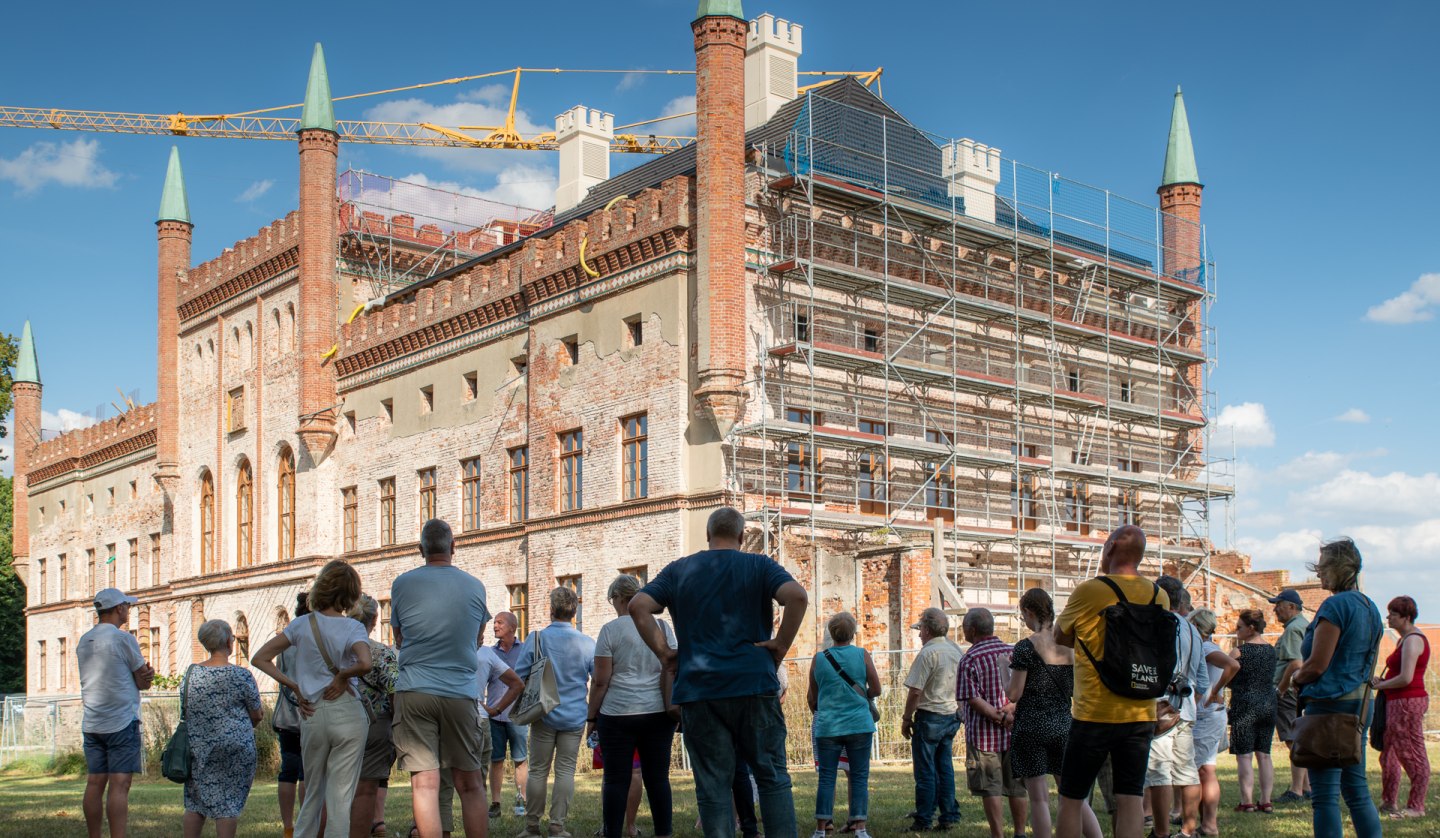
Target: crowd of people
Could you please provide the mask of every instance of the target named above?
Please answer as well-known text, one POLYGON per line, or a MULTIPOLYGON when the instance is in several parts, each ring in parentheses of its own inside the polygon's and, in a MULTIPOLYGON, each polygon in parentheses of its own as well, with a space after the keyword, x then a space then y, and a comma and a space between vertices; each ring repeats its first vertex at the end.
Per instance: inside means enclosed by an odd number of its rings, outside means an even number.
MULTIPOLYGON (((657 838, 675 834, 670 756, 678 730, 688 754, 704 836, 795 836, 799 830, 785 748, 784 664, 809 605, 805 589, 774 559, 742 550, 744 516, 724 507, 707 520, 708 548, 669 564, 648 584, 622 573, 606 590, 613 616, 594 639, 576 629, 577 593, 563 585, 549 592, 550 623, 520 639, 515 614, 489 612, 484 584, 453 564, 454 538, 445 521, 427 521, 419 539, 424 564, 395 578, 390 589, 393 648, 372 638, 379 608, 352 566, 332 560, 298 600, 294 619, 254 654, 251 664, 279 686, 270 716, 281 751, 278 796, 286 836, 386 836, 385 799, 393 769, 408 773, 412 795, 410 837, 486 836, 503 813, 507 755, 523 838, 567 838, 582 740, 602 769, 602 837, 637 838, 636 817, 643 796, 657 838)), ((1314 569, 1329 596, 1308 621, 1293 589, 1271 598, 1281 637, 1271 646, 1262 610, 1240 612, 1232 652, 1214 640, 1228 629, 1211 609, 1195 609, 1180 578, 1140 576, 1146 536, 1128 525, 1106 540, 1097 577, 1076 585, 1061 613, 1043 588, 1024 591, 1017 612, 1029 634, 1012 646, 997 636, 995 615, 981 607, 964 612, 956 642, 945 610, 927 608, 913 626, 921 646, 906 674, 901 734, 911 745, 914 800, 907 831, 947 830, 961 820, 952 754, 963 725, 965 786, 980 801, 990 836, 1024 835, 1099 838, 1103 812, 1117 837, 1218 835, 1221 791, 1215 763, 1226 742, 1238 765, 1239 818, 1308 798, 1316 837, 1340 836, 1342 800, 1358 837, 1380 836, 1380 817, 1423 817, 1430 770, 1423 735, 1429 650, 1411 597, 1393 599, 1386 620, 1357 586, 1361 555, 1348 538, 1322 545, 1314 569), (1293 770, 1289 790, 1274 799, 1273 739, 1293 746, 1312 715, 1354 713, 1368 726, 1370 690, 1380 695, 1383 792, 1378 810, 1371 798, 1363 753, 1357 765, 1293 770), (1386 624, 1399 638, 1381 671, 1374 666, 1386 624), (1411 781, 1405 807, 1398 806, 1402 774, 1411 781), (1051 816, 1051 777, 1058 793, 1058 815, 1051 816)), ((179 689, 192 760, 183 791, 183 835, 198 836, 209 819, 220 836, 235 836, 256 772, 255 735, 265 709, 250 669, 232 664, 235 634, 223 620, 209 620, 196 633, 208 657, 186 670, 179 689)), ((883 683, 870 652, 856 644, 858 621, 842 611, 826 620, 827 645, 810 660, 807 690, 817 775, 813 838, 845 833, 870 838, 870 766, 883 683), (835 788, 840 771, 848 773, 846 816, 839 817, 835 788)), ((91 837, 126 835, 130 776, 140 769, 139 695, 155 674, 124 627, 135 599, 111 587, 95 596, 98 624, 78 643, 87 780, 83 809, 91 837)))

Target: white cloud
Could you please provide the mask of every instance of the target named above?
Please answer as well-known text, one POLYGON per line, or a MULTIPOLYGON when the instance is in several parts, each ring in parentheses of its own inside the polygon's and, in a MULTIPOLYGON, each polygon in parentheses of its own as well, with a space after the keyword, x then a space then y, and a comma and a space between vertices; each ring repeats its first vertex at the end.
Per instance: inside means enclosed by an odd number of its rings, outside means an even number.
POLYGON ((1252 556, 1254 568, 1259 569, 1281 567, 1299 571, 1308 562, 1315 558, 1318 548, 1324 539, 1322 531, 1310 527, 1278 533, 1268 538, 1244 537, 1237 538, 1237 549, 1252 556))
POLYGON ((1315 481, 1329 478, 1344 468, 1353 459, 1353 455, 1337 453, 1333 451, 1307 452, 1276 468, 1273 474, 1280 480, 1289 483, 1311 483, 1315 481))
POLYGON ((1318 513, 1327 513, 1341 519, 1340 523, 1373 523, 1375 519, 1424 518, 1440 510, 1440 476, 1433 472, 1421 475, 1413 475, 1402 472, 1378 475, 1347 468, 1325 482, 1293 495, 1292 502, 1300 508, 1318 513))
POLYGON ((0 440, 0 475, 5 477, 12 476, 13 472, 13 443, 7 439, 0 440))
POLYGON ((658 116, 664 116, 672 114, 687 114, 637 128, 638 133, 677 136, 694 136, 696 132, 696 98, 693 94, 673 98, 662 107, 658 116))
POLYGON ((616 92, 627 92, 640 86, 645 80, 647 74, 635 72, 628 72, 622 75, 615 88, 616 92))
POLYGON ((0 179, 14 183, 20 193, 31 193, 50 183, 73 187, 90 188, 113 188, 120 175, 107 169, 99 162, 100 144, 99 140, 82 138, 62 143, 37 142, 11 159, 0 158, 0 179))
MULTIPOLYGON (((364 115, 366 120, 409 123, 429 123, 456 130, 464 126, 501 126, 505 121, 510 90, 509 85, 490 85, 457 96, 453 102, 437 104, 418 98, 399 99, 382 102, 367 110, 364 115)), ((464 148, 405 148, 408 153, 440 162, 449 168, 490 173, 495 173, 514 165, 533 165, 534 153, 526 151, 464 148)), ((515 129, 521 136, 531 137, 554 129, 553 121, 541 123, 523 108, 517 108, 515 129)), ((465 132, 474 136, 483 136, 487 131, 469 128, 465 132)), ((549 206, 554 200, 548 200, 544 205, 549 206)))
POLYGON ((254 182, 241 193, 237 198, 237 202, 246 203, 252 202, 258 199, 267 193, 274 185, 273 179, 264 179, 254 182))
POLYGON ((1350 408, 1341 414, 1335 417, 1334 421, 1343 423, 1360 424, 1367 424, 1372 420, 1367 412, 1359 408, 1350 408))
MULTIPOLYGON (((1215 422, 1217 428, 1229 430, 1233 436, 1233 444, 1238 448, 1272 446, 1275 441, 1275 431, 1268 418, 1264 404, 1247 402, 1236 405, 1227 405, 1221 411, 1215 422)), ((1223 434, 1217 438, 1222 445, 1225 438, 1223 434)))
POLYGON ((548 207, 554 205, 554 194, 557 183, 557 175, 551 170, 540 167, 521 165, 513 165, 502 169, 496 176, 496 185, 489 189, 481 189, 454 182, 433 180, 423 173, 413 173, 401 179, 406 182, 473 197, 534 209, 548 207))
POLYGON ((1440 273, 1429 273, 1421 275, 1408 290, 1369 309, 1364 319, 1374 322, 1390 324, 1407 324, 1432 320, 1435 316, 1435 309, 1440 306, 1440 273))
POLYGON ((90 416, 68 409, 62 408, 54 413, 42 410, 41 425, 42 430, 49 431, 65 432, 75 430, 96 424, 96 420, 90 416))

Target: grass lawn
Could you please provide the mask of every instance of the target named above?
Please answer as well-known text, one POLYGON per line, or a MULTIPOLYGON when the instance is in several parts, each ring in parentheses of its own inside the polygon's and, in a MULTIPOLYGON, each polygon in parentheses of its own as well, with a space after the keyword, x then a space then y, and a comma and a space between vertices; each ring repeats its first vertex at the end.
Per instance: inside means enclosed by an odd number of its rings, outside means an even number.
MULTIPOLYGON (((0 836, 86 836, 81 805, 84 778, 0 774, 0 836)), ((1223 755, 1220 767, 1223 792, 1220 823, 1222 835, 1299 838, 1311 834, 1308 806, 1278 807, 1275 815, 1239 814, 1230 811, 1238 799, 1233 760, 1223 755)), ((163 780, 137 780, 131 794, 130 835, 139 838, 173 838, 179 834, 182 804, 180 787, 163 780)), ((913 786, 908 765, 877 765, 871 777, 871 832, 877 836, 908 833, 906 815, 913 807, 913 786)), ((255 785, 240 826, 240 835, 281 835, 274 781, 264 781, 255 785)), ((599 826, 599 774, 593 773, 577 777, 577 793, 569 825, 574 838, 588 838, 599 826)), ((674 779, 677 835, 693 835, 696 812, 692 781, 677 771, 674 779)), ((813 830, 814 771, 798 766, 793 775, 801 836, 813 830)), ((1427 808, 1434 814, 1422 819, 1384 822, 1384 834, 1398 838, 1440 835, 1440 807, 1433 802, 1427 808)), ((387 804, 387 820, 393 836, 409 826, 409 788, 396 782, 387 804)), ((978 803, 964 794, 962 765, 961 793, 962 824, 951 836, 985 835, 984 819, 978 803)), ((504 818, 492 824, 492 834, 500 838, 513 838, 524 824, 507 811, 504 818)), ((1380 781, 1377 754, 1369 754, 1373 794, 1378 803, 1380 781)), ((640 829, 647 835, 654 834, 645 805, 641 804, 640 829)), ((1288 783, 1288 768, 1277 764, 1277 773, 1288 783)), ((1432 747, 1432 761, 1440 765, 1440 748, 1432 747)), ((838 799, 844 800, 843 778, 838 799)), ((837 806, 837 822, 844 806, 837 806)))

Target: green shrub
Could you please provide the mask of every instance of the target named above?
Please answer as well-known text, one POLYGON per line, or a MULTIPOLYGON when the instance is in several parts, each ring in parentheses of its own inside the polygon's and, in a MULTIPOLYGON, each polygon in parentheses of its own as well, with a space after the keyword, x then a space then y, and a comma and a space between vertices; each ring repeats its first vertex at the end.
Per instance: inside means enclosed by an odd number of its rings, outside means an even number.
POLYGON ((83 776, 88 772, 83 751, 70 751, 59 754, 53 762, 52 771, 56 776, 83 776))

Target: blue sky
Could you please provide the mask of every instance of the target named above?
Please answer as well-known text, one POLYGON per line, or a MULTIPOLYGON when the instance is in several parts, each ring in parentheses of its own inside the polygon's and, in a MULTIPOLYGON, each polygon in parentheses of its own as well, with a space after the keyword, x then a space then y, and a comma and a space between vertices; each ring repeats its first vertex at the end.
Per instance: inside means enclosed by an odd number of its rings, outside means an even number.
MULTIPOLYGON (((1440 83, 1429 35, 1440 28, 1440 6, 1429 3, 1372 4, 1362 11, 1335 3, 1194 4, 1114 3, 943 4, 897 0, 882 6, 845 0, 747 0, 747 13, 771 12, 805 25, 802 69, 885 69, 883 92, 892 105, 926 130, 995 144, 1009 157, 1148 202, 1159 180, 1174 85, 1184 86, 1205 198, 1205 223, 1219 270, 1216 444, 1226 450, 1233 429, 1239 494, 1233 512, 1234 541, 1262 566, 1301 567, 1326 535, 1353 534, 1367 557, 1367 586, 1379 600, 1407 591, 1419 599, 1423 618, 1440 618, 1440 460, 1431 418, 1440 405, 1432 362, 1440 353, 1440 242, 1429 168, 1440 126, 1440 83)), ((256 3, 245 6, 80 3, 58 20, 52 7, 24 3, 6 14, 15 37, 0 56, 0 104, 158 113, 233 112, 300 101, 313 42, 324 42, 335 96, 515 67, 693 69, 689 0, 631 0, 623 5, 433 3, 394 14, 395 6, 256 3)), ((34 321, 52 427, 113 398, 115 387, 154 398, 154 221, 169 143, 167 138, 0 129, 0 246, 5 254, 0 329, 17 334, 26 316, 34 321)), ((291 142, 181 140, 198 259, 206 259, 296 206, 296 149, 291 142)), ((347 146, 340 165, 457 187, 521 204, 549 203, 556 168, 553 153, 441 152, 347 146)), ((552 129, 554 115, 579 102, 613 112, 617 125, 687 109, 694 83, 688 76, 528 75, 521 92, 522 128, 552 129)), ((337 103, 338 117, 485 122, 502 109, 509 89, 483 82, 337 103)), ((1217 509, 1215 539, 1224 543, 1231 528, 1217 509)), ((615 157, 612 172, 645 158, 615 157)))

